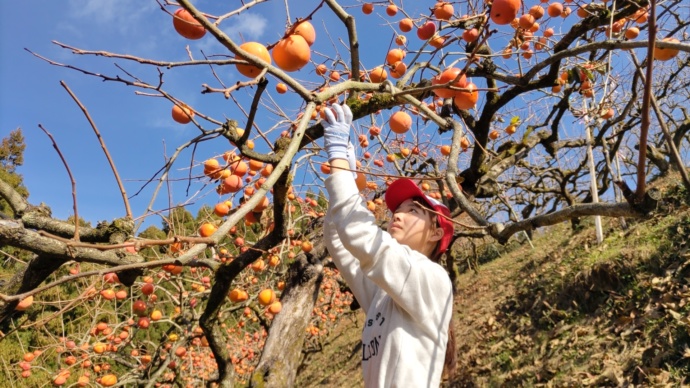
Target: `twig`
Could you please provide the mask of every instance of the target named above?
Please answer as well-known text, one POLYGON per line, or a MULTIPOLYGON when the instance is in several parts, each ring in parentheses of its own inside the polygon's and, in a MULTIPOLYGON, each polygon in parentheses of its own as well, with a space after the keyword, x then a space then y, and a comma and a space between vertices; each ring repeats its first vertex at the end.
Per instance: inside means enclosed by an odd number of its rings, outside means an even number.
MULTIPOLYGON (((149 262, 145 262, 131 263, 107 268, 103 269, 90 271, 63 277, 53 282, 20 294, 12 295, 8 295, 0 294, 0 300, 7 302, 17 301, 49 289, 64 283, 73 281, 76 279, 89 276, 102 275, 112 272, 118 272, 131 269, 151 268, 160 267, 167 264, 179 264, 180 258, 171 258, 169 259, 160 260, 149 262)), ((211 260, 199 259, 194 259, 185 264, 188 265, 198 262, 198 266, 206 266, 215 272, 221 264, 211 260)))
POLYGON ((637 187, 635 193, 635 201, 642 202, 646 192, 646 156, 650 118, 649 110, 650 105, 652 84, 651 82, 653 75, 653 63, 654 65, 653 55, 655 47, 656 33, 656 0, 651 0, 648 27, 647 67, 646 72, 646 78, 649 82, 645 83, 642 104, 640 135, 639 156, 637 170, 637 187))
MULTIPOLYGON (((360 71, 359 68, 359 43, 356 29, 355 18, 350 15, 334 0, 325 0, 331 9, 340 19, 346 27, 348 35, 350 54, 350 69, 351 79, 355 79, 358 80, 360 71)), ((353 98, 357 95, 354 90, 350 90, 349 94, 349 98, 353 98)))
MULTIPOLYGON (((243 87, 255 85, 259 83, 261 79, 263 79, 265 75, 267 70, 263 69, 261 73, 255 78, 251 80, 242 82, 243 81, 237 81, 234 85, 227 88, 223 89, 214 88, 206 84, 202 84, 203 89, 201 92, 202 94, 213 93, 222 93, 227 100, 233 91, 237 90, 243 87)), ((244 60, 240 62, 245 62, 244 60)))
MULTIPOLYGON (((118 173, 114 162, 111 157, 103 139, 95 123, 91 117, 88 111, 71 90, 64 81, 60 81, 61 86, 65 89, 80 108, 89 122, 97 137, 107 159, 110 165, 119 188, 122 195, 126 213, 126 216, 131 219, 132 217, 132 213, 126 192, 118 173)), ((76 216, 76 206, 75 208, 75 218, 76 216)))
POLYGON ((75 226, 74 239, 75 241, 79 241, 79 221, 77 201, 76 187, 76 183, 73 176, 68 164, 65 159, 56 142, 54 138, 51 133, 46 130, 40 123, 39 128, 52 140, 53 147, 56 151, 61 159, 66 169, 70 179, 72 188, 73 203, 74 215, 75 219, 74 222, 75 226))
MULTIPOLYGON (((650 95, 650 100, 651 104, 654 109, 659 124, 663 132, 668 145, 671 156, 675 162, 686 188, 690 191, 690 178, 689 178, 683 161, 674 142, 668 127, 662 115, 662 112, 654 95, 650 95)), ((641 70, 640 65, 633 51, 630 52, 633 63, 636 67, 636 71, 641 79, 642 83, 646 85, 647 82, 641 70)))
POLYGON ((178 0, 179 5, 185 9, 209 32, 224 46, 234 53, 240 56, 252 65, 263 68, 267 68, 270 73, 278 78, 285 83, 306 101, 310 101, 312 97, 312 93, 301 84, 277 67, 265 62, 258 57, 243 50, 219 28, 213 24, 197 9, 193 6, 190 0, 178 0))

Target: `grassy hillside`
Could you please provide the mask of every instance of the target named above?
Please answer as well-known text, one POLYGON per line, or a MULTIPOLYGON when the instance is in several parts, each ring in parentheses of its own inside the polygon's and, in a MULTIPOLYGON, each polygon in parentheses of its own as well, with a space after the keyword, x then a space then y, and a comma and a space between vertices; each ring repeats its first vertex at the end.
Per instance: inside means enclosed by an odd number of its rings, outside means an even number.
MULTIPOLYGON (((483 246, 478 271, 462 273, 456 298, 454 320, 459 358, 459 377, 445 386, 629 386, 690 386, 690 267, 690 212, 687 194, 676 177, 658 181, 655 188, 663 199, 656 213, 647 219, 626 220, 627 228, 617 219, 603 218, 605 241, 597 246, 592 220, 584 220, 580 229, 574 232, 568 223, 542 230, 533 236, 533 246, 513 243, 506 247, 491 244, 483 246)), ((297 386, 362 386, 358 350, 362 315, 353 313, 352 320, 343 320, 338 328, 320 347, 312 347, 306 358, 297 386)))

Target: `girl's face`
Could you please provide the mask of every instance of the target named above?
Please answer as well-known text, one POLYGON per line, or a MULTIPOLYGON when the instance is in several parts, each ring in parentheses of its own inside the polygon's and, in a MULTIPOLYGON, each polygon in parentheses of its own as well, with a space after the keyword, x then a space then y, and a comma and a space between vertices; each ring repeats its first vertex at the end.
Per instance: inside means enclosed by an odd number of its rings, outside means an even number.
POLYGON ((430 257, 437 243, 443 235, 443 230, 436 227, 432 213, 429 212, 420 205, 416 204, 414 200, 411 198, 403 202, 395 211, 388 227, 389 234, 399 243, 407 245, 411 248, 430 257))

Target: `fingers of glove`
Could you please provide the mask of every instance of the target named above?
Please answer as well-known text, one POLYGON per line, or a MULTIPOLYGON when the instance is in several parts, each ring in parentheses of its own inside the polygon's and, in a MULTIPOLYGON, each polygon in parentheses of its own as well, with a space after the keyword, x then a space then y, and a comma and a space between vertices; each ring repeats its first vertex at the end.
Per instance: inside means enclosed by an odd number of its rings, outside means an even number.
POLYGON ((331 106, 336 113, 336 118, 338 123, 343 123, 347 124, 347 122, 345 122, 345 116, 343 110, 343 109, 340 104, 332 104, 332 106, 331 106))
POLYGON ((353 119, 353 115, 351 110, 347 104, 346 103, 343 107, 344 117, 347 123, 350 124, 352 123, 353 119))
POLYGON ((333 124, 337 123, 337 121, 331 109, 327 107, 325 109, 325 115, 327 123, 332 125, 333 124))

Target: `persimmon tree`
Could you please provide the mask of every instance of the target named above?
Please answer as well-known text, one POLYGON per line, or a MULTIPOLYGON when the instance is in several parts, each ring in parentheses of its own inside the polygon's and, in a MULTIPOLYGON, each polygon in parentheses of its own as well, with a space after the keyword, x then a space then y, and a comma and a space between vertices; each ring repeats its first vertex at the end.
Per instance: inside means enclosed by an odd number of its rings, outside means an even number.
MULTIPOLYGON (((79 57, 69 65, 33 52, 39 60, 108 82, 131 87, 144 104, 152 98, 168 100, 173 122, 196 128, 195 135, 179 143, 163 165, 152 167, 146 187, 154 187, 151 203, 138 217, 162 217, 163 229, 140 230, 128 202, 128 195, 141 195, 142 186, 129 191, 119 183, 126 211, 121 218, 92 227, 75 223, 80 217, 75 199, 73 223, 52 218, 47 207, 31 205, 7 180, 0 181, 0 195, 11 209, 0 222, 0 242, 34 255, 0 287, 3 341, 18 341, 12 364, 25 379, 51 379, 56 386, 71 382, 149 386, 218 385, 290 386, 294 382, 303 346, 314 346, 348 311, 352 298, 330 261, 322 243, 320 219, 328 204, 320 189, 329 169, 322 147, 321 113, 333 103, 348 103, 355 117, 352 141, 357 149, 357 183, 369 209, 382 220, 386 217, 382 196, 389 182, 402 175, 416 179, 428 194, 448 203, 458 224, 456 238, 492 238, 503 244, 519 232, 589 216, 643 217, 654 209, 657 199, 645 189, 652 176, 676 170, 690 189, 685 171, 688 95, 688 7, 683 1, 563 2, 506 0, 457 2, 372 2, 325 0, 296 5, 258 0, 196 8, 189 0, 160 1, 160 26, 189 39, 184 62, 91 50, 56 41, 57 45, 79 57), (248 12, 272 12, 282 6, 286 26, 274 30, 274 41, 240 41, 225 33, 224 26, 248 12), (166 89, 165 78, 184 68, 195 68, 208 79, 191 90, 231 103, 222 115, 191 104, 166 89), (155 202, 174 184, 190 196, 208 201, 195 218, 182 205, 161 209, 155 202), (85 56, 117 61, 119 71, 109 74, 79 62, 85 56), (215 40, 223 48, 218 52, 195 51, 194 41, 215 40), (386 50, 372 50, 371 39, 389 42, 386 50), (46 328, 43 336, 30 336, 34 327, 46 328)), ((98 135, 98 125, 88 114, 88 104, 62 84, 98 135)), ((451 275, 455 272, 453 252, 446 260, 451 275)), ((109 160, 107 140, 98 137, 109 160)))

